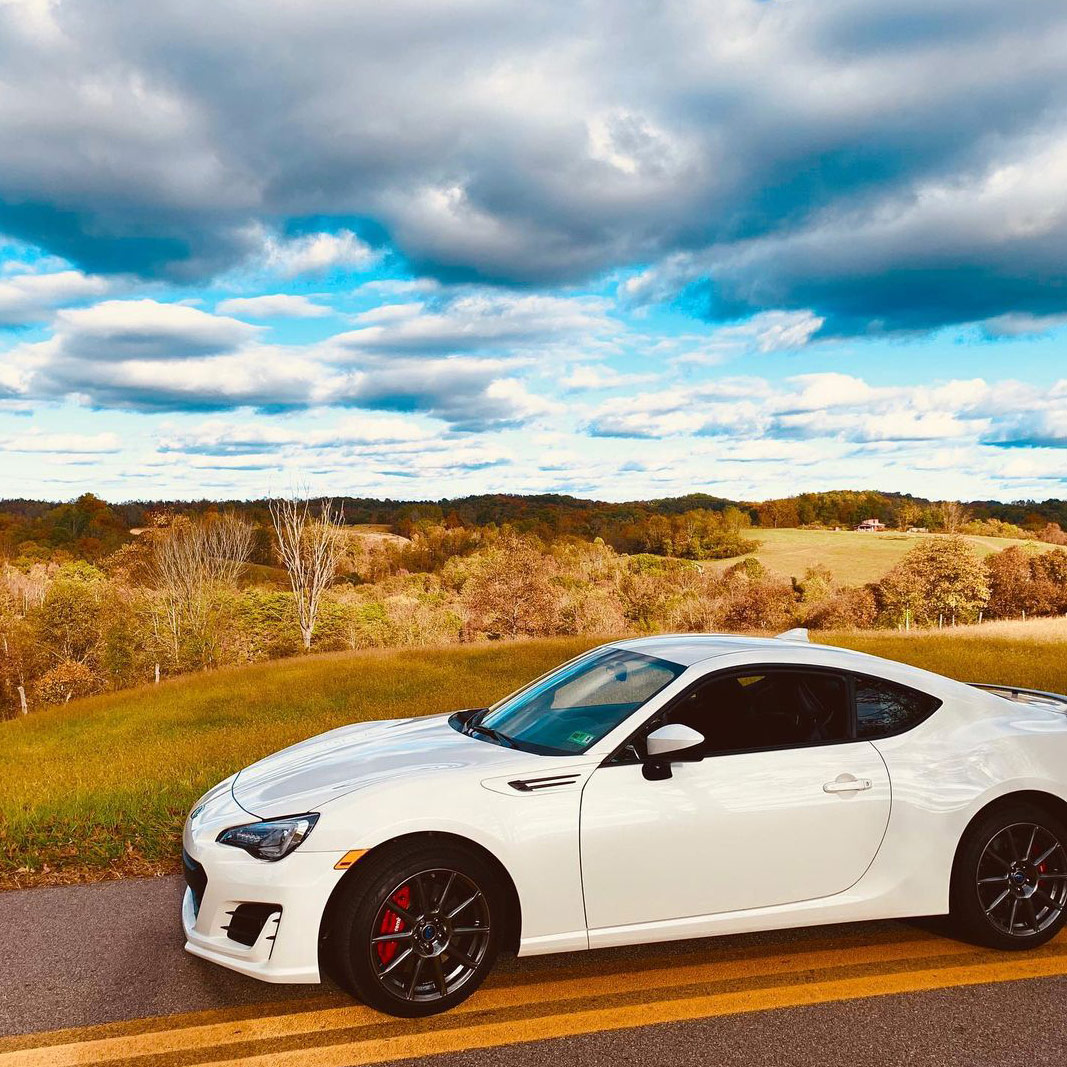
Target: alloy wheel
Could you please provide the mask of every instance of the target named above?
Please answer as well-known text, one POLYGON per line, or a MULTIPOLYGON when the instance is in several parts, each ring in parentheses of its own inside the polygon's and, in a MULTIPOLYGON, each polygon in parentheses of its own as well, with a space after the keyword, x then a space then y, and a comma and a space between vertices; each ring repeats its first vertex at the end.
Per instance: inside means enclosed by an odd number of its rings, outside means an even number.
POLYGON ((1059 839, 1047 828, 1035 823, 1019 822, 1002 828, 988 841, 979 860, 976 879, 978 896, 987 921, 997 930, 1014 937, 1025 938, 1039 933, 1058 920, 1067 906, 1067 852, 1059 839))
POLYGON ((371 963, 378 980, 391 995, 409 1001, 433 1001, 455 993, 475 974, 485 955, 489 943, 490 917, 486 895, 471 878, 455 870, 436 868, 413 874, 387 895, 375 918, 369 943, 371 963))

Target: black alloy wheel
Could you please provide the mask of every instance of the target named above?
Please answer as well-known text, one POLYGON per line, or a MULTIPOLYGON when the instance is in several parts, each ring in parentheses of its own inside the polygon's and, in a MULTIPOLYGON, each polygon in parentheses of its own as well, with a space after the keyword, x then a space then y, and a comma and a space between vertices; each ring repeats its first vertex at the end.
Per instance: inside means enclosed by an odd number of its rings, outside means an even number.
POLYGON ((1018 822, 998 830, 987 843, 979 860, 976 879, 977 892, 987 919, 998 930, 1013 937, 1030 937, 1041 932, 1060 918, 1067 904, 1067 854, 1061 841, 1047 828, 1037 823, 1018 822))
POLYGON ((484 893, 469 877, 453 869, 437 868, 418 872, 396 887, 379 908, 368 943, 371 964, 379 981, 391 995, 411 1001, 433 1001, 455 993, 476 974, 488 948, 491 929, 488 902, 484 893))
POLYGON ((1029 802, 1007 802, 992 809, 969 828, 959 848, 954 868, 951 895, 951 914, 965 939, 993 947, 1010 950, 1037 947, 1054 937, 1067 921, 1067 826, 1051 812, 1029 802))
POLYGON ((333 973, 340 983, 370 1006, 393 1015, 416 1017, 446 1011, 475 992, 494 964, 505 924, 505 898, 496 871, 476 850, 457 846, 441 846, 416 839, 412 844, 403 842, 360 860, 352 870, 332 918, 328 938, 333 973))

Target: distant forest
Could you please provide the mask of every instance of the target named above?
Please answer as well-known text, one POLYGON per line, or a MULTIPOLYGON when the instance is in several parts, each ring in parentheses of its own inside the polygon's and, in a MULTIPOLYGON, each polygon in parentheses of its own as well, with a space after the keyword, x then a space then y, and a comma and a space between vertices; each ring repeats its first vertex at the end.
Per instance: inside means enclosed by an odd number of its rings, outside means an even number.
MULTIPOLYGON (((964 519, 971 529, 967 532, 1034 536, 1059 543, 1061 529, 1067 529, 1067 499, 957 502, 934 501, 904 494, 845 490, 805 494, 755 503, 696 493, 653 500, 611 503, 559 495, 489 494, 434 501, 409 501, 335 496, 334 501, 347 525, 377 524, 405 537, 419 525, 432 524, 453 528, 512 527, 517 533, 534 535, 547 543, 565 538, 600 539, 620 552, 657 551, 652 541, 675 520, 698 513, 730 516, 727 527, 819 528, 852 527, 867 519, 877 519, 890 529, 924 528, 957 533, 964 519)), ((266 500, 133 501, 111 505, 88 493, 71 502, 12 499, 0 500, 0 556, 48 559, 53 550, 64 550, 77 559, 101 560, 131 539, 130 530, 150 526, 160 514, 195 516, 232 511, 264 532, 253 549, 252 562, 272 562, 272 549, 265 532, 270 524, 266 500)))
POLYGON ((870 492, 833 492, 753 504, 700 495, 615 505, 560 496, 484 496, 420 503, 345 498, 333 501, 138 502, 112 505, 89 493, 67 503, 0 501, 0 719, 66 703, 71 699, 199 670, 321 651, 375 647, 410 647, 552 635, 738 631, 776 632, 798 625, 819 629, 928 626, 1067 614, 1067 546, 1064 502, 1010 504, 927 500, 870 492), (758 528, 850 528, 873 518, 891 530, 927 530, 937 536, 896 536, 908 545, 906 554, 875 581, 844 585, 815 554, 787 575, 770 571, 758 558, 758 528), (967 535, 991 535, 1015 539, 984 555, 967 535))

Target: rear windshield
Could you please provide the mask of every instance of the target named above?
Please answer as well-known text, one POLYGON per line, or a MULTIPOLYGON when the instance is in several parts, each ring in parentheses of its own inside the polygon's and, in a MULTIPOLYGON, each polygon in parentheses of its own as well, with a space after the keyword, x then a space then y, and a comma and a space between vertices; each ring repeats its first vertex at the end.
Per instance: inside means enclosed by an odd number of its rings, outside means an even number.
POLYGON ((683 666, 628 650, 612 648, 597 650, 567 664, 496 704, 478 719, 478 723, 504 736, 518 747, 553 754, 579 754, 603 738, 683 672, 683 666))

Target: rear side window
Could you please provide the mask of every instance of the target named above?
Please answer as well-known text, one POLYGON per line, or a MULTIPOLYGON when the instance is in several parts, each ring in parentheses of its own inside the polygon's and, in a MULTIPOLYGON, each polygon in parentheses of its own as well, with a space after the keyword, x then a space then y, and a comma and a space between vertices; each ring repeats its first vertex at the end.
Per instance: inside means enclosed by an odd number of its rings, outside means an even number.
POLYGON ((910 730, 929 717, 941 705, 941 701, 927 694, 881 679, 857 678, 855 684, 855 695, 857 718, 857 736, 861 739, 872 740, 889 736, 910 730))

